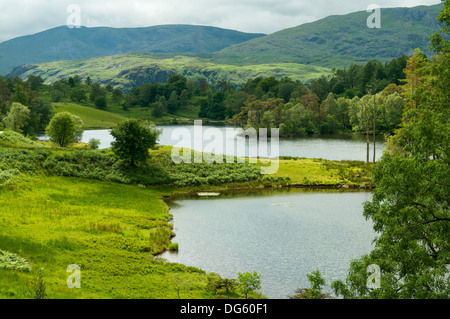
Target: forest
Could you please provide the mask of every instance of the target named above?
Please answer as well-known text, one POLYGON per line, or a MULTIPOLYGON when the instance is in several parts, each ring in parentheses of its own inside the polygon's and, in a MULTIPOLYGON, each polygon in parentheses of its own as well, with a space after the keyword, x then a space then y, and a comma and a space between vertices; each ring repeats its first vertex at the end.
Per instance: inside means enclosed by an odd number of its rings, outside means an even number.
POLYGON ((133 111, 139 109, 146 119, 157 120, 169 114, 188 114, 190 119, 197 118, 225 122, 245 128, 280 128, 281 137, 295 137, 315 134, 358 133, 392 134, 401 122, 405 102, 404 81, 408 58, 403 55, 386 63, 374 60, 362 65, 355 64, 343 69, 333 69, 333 73, 305 84, 290 78, 260 77, 249 79, 239 87, 228 82, 208 83, 204 78, 197 81, 176 74, 170 77, 167 83, 146 83, 127 92, 109 86, 102 86, 88 77, 85 79, 75 76, 57 81, 52 84, 45 84, 41 76, 31 76, 25 81, 17 77, 11 78, 0 78, 0 116, 4 127, 14 129, 31 136, 43 131, 52 117, 52 103, 69 102, 114 112, 118 110, 127 117, 135 117, 133 111))

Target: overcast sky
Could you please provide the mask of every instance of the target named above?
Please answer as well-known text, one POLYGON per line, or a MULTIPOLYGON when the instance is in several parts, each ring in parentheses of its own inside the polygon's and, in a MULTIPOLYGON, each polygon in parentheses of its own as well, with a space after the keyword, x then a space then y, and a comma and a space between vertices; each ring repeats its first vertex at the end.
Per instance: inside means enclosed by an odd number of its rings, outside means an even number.
POLYGON ((81 25, 91 27, 101 26, 118 27, 142 27, 165 24, 188 24, 213 26, 241 31, 267 34, 336 14, 344 14, 357 11, 365 11, 370 4, 376 4, 383 8, 392 7, 407 7, 438 4, 441 0, 351 0, 347 1, 323 0, 94 0, 0 0, 0 42, 19 36, 35 33, 58 26, 65 25, 70 15, 67 11, 70 4, 77 4, 80 9, 81 25))

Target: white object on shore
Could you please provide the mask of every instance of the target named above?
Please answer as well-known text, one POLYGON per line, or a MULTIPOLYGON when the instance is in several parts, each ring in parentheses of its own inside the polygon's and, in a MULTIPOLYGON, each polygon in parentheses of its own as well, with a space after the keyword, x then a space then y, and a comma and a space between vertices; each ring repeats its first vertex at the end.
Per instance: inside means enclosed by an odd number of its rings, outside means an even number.
POLYGON ((220 193, 212 193, 208 192, 204 192, 202 193, 198 193, 198 196, 203 197, 216 197, 220 195, 220 193))
POLYGON ((290 203, 275 203, 271 204, 271 206, 275 206, 290 207, 294 207, 294 205, 290 203))

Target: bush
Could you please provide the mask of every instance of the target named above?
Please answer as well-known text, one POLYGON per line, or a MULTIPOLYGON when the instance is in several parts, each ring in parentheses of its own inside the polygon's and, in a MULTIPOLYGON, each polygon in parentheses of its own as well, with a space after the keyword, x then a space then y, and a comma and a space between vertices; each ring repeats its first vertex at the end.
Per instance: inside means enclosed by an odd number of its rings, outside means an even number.
POLYGON ((88 143, 89 144, 91 149, 94 150, 98 149, 99 145, 100 147, 101 142, 100 140, 95 138, 91 138, 88 143))
POLYGON ((179 248, 179 247, 178 243, 171 243, 169 246, 169 251, 174 252, 178 252, 179 248))

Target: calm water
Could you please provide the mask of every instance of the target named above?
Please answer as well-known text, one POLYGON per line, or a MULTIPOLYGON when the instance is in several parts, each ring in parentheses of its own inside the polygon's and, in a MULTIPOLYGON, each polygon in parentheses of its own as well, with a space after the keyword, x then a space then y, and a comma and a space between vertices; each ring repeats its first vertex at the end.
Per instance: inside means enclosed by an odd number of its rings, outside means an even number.
POLYGON ((306 275, 319 268, 327 283, 326 291, 331 292, 331 282, 338 279, 345 280, 350 261, 370 252, 373 248, 371 244, 375 236, 370 221, 366 221, 362 215, 364 201, 371 200, 371 194, 367 192, 318 191, 295 189, 279 191, 262 191, 255 193, 225 195, 212 199, 191 198, 174 200, 170 203, 176 237, 171 241, 179 243, 179 253, 165 253, 161 256, 169 261, 197 267, 209 272, 215 272, 226 278, 236 278, 238 272, 256 271, 262 275, 262 292, 270 298, 286 298, 294 293, 295 289, 309 287, 306 275))
MULTIPOLYGON (((353 160, 366 161, 366 144, 364 136, 342 135, 333 135, 331 136, 319 136, 296 138, 282 138, 279 142, 279 156, 286 156, 312 158, 321 158, 331 160, 353 160)), ((164 145, 186 147, 200 151, 209 145, 210 141, 205 139, 203 144, 196 145, 195 141, 202 141, 201 135, 195 135, 193 125, 172 125, 168 126, 158 126, 158 128, 163 130, 158 143, 164 145)), ((201 132, 208 135, 209 129, 219 129, 223 137, 221 145, 223 145, 222 149, 214 149, 215 154, 239 155, 238 150, 243 151, 247 155, 250 148, 249 141, 231 131, 235 128, 223 126, 208 126, 204 125, 201 132), (247 144, 239 144, 243 142, 247 144), (227 137, 227 130, 229 134, 227 137)), ((92 138, 98 138, 101 142, 100 148, 106 148, 110 147, 113 140, 109 130, 86 130, 83 135, 82 142, 87 142, 92 138)), ((380 158, 385 147, 383 138, 378 136, 376 146, 376 159, 380 158)), ((267 156, 277 156, 273 151, 269 138, 267 156)), ((373 154, 373 146, 371 143, 370 156, 370 160, 372 160, 373 154)), ((42 135, 39 139, 46 139, 42 135)))

